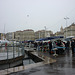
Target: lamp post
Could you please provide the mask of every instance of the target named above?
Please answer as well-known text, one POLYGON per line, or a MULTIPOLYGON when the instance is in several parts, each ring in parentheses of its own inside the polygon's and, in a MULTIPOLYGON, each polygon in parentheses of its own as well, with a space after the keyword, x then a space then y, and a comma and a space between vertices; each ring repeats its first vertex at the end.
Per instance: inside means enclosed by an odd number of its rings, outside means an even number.
POLYGON ((70 19, 67 17, 63 18, 66 20, 66 38, 67 36, 67 19, 70 19))
POLYGON ((39 40, 40 38, 40 30, 39 32, 39 40))
POLYGON ((72 35, 72 25, 71 27, 71 37, 72 35))
POLYGON ((44 26, 45 30, 45 38, 46 36, 46 26, 44 26))

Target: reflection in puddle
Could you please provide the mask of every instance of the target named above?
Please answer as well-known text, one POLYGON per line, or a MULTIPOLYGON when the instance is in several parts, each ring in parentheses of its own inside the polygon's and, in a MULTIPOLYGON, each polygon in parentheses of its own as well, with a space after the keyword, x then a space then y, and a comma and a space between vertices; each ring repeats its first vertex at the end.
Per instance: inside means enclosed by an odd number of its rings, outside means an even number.
POLYGON ((23 65, 26 65, 34 63, 35 62, 31 59, 25 59, 27 60, 23 60, 23 65))

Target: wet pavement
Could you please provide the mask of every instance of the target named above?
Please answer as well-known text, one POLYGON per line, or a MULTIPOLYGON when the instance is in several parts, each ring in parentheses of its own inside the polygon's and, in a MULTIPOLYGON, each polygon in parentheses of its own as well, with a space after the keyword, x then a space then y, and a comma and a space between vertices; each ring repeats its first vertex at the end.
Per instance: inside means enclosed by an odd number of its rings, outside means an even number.
POLYGON ((57 56, 58 57, 52 57, 54 56, 47 54, 49 53, 43 53, 43 55, 50 57, 57 60, 55 63, 46 64, 41 66, 41 65, 37 67, 25 70, 18 72, 9 74, 12 75, 75 75, 75 55, 72 55, 71 49, 68 53, 67 51, 66 54, 57 56))
POLYGON ((44 61, 48 63, 44 64, 41 62, 40 62, 36 64, 31 64, 31 68, 30 65, 28 69, 27 67, 27 70, 25 65, 24 67, 22 66, 24 68, 26 69, 24 69, 17 71, 10 72, 10 74, 8 75, 75 75, 75 53, 73 56, 71 51, 71 49, 68 53, 68 51, 64 54, 63 55, 59 55, 56 57, 52 55, 48 54, 50 53, 44 52, 46 53, 38 52, 38 54, 35 54, 41 57, 43 57, 43 59, 47 59, 44 61), (49 60, 53 60, 51 59, 56 60, 55 62, 51 63, 50 64, 51 61, 49 60), (50 61, 49 63, 47 62, 50 61), (48 56, 48 60, 47 58, 48 56))

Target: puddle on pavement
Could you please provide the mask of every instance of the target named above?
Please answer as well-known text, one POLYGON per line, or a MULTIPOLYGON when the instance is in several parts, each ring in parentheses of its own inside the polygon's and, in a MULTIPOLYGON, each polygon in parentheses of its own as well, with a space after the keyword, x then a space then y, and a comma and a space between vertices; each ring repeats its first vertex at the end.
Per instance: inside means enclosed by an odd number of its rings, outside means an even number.
POLYGON ((23 60, 23 66, 30 64, 35 63, 32 59, 25 59, 27 60, 23 60))

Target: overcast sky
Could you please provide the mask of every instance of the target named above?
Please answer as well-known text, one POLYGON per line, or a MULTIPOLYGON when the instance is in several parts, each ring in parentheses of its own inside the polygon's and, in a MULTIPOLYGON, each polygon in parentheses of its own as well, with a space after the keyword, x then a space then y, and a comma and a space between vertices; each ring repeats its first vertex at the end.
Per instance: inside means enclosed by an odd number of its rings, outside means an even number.
POLYGON ((66 26, 66 22, 64 18, 65 16, 66 18, 66 16, 70 18, 70 19, 67 20, 67 26, 71 25, 74 21, 75 23, 75 0, 0 0, 0 33, 3 32, 4 32, 4 25, 5 27, 5 33, 8 32, 13 32, 18 30, 33 29, 35 31, 43 29, 45 29, 45 25, 47 29, 45 30, 51 30, 55 33, 57 31, 59 31, 61 26, 63 26, 64 29, 66 26))

